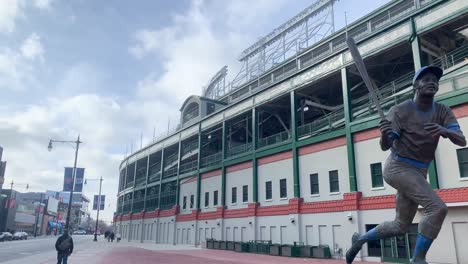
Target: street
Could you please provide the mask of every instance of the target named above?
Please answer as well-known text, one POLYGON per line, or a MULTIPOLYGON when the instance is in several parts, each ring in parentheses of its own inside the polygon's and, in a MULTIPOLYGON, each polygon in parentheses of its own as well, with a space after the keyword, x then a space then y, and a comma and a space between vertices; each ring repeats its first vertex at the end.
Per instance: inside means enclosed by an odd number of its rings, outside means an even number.
MULTIPOLYGON (((40 263, 49 259, 56 257, 55 244, 57 237, 53 236, 46 236, 48 237, 29 238, 28 240, 24 240, 0 242, 0 263, 40 263)), ((93 236, 89 235, 80 236, 76 235, 73 236, 75 251, 87 250, 95 246, 95 242, 92 242, 93 236)), ((98 240, 104 241, 103 237, 98 240)))

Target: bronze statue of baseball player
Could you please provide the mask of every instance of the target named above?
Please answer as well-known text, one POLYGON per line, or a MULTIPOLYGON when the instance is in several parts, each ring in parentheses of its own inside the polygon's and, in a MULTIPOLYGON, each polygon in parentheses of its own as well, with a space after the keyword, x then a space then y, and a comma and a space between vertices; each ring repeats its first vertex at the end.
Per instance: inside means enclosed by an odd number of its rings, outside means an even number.
POLYGON ((396 215, 393 221, 382 223, 362 236, 356 233, 352 236, 352 245, 346 254, 346 263, 351 264, 365 242, 397 236, 407 233, 415 215, 419 204, 424 208, 425 212, 418 225, 418 234, 414 253, 410 263, 419 264, 426 264, 426 254, 435 238, 437 237, 448 210, 446 205, 430 186, 426 179, 427 171, 430 163, 434 158, 440 135, 457 145, 465 147, 466 141, 458 123, 450 108, 444 105, 434 102, 434 97, 438 90, 439 80, 443 74, 443 70, 434 66, 425 66, 418 70, 413 79, 413 86, 416 99, 403 102, 391 109, 386 119, 382 119, 379 124, 381 133, 380 145, 383 152, 391 148, 391 153, 384 166, 383 177, 388 184, 397 190, 396 199, 396 215))

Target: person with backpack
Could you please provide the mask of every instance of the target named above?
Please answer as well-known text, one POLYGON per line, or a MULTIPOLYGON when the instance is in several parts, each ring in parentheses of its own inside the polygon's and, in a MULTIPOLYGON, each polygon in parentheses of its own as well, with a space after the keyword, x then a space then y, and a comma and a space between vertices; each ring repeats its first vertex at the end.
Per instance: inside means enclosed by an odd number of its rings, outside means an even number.
POLYGON ((69 235, 67 230, 65 230, 63 234, 58 238, 56 242, 55 247, 57 251, 57 264, 67 264, 67 260, 70 255, 72 254, 73 250, 73 240, 71 236, 69 235))

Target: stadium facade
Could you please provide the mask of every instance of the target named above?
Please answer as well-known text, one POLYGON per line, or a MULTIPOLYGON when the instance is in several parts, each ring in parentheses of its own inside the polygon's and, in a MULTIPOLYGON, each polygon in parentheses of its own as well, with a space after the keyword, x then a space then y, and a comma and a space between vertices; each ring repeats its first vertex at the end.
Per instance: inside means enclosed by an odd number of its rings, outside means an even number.
MULTIPOLYGON (((175 244, 202 244, 209 238, 232 241, 270 240, 274 243, 291 244, 296 241, 311 245, 329 245, 335 258, 349 246, 352 232, 363 232, 384 221, 392 219, 395 213, 395 191, 382 180, 382 167, 390 152, 381 152, 378 144, 380 133, 377 126, 379 119, 375 107, 353 63, 345 42, 346 34, 352 35, 356 41, 381 99, 382 106, 386 112, 395 104, 412 98, 412 78, 416 69, 424 65, 438 65, 444 69, 437 101, 451 107, 463 131, 468 132, 468 0, 396 0, 344 28, 257 74, 248 72, 242 85, 220 92, 218 85, 209 85, 202 96, 190 96, 181 107, 181 123, 177 130, 125 158, 121 163, 117 210, 114 219, 115 226, 126 241, 175 244)), ((449 211, 440 234, 428 256, 428 262, 449 263, 468 263, 468 148, 459 148, 442 138, 427 177, 430 184, 447 204, 449 211)), ((410 232, 404 236, 375 242, 363 247, 361 258, 373 261, 407 262, 413 250, 419 220, 423 212, 422 208, 418 212, 410 232)), ((262 51, 258 47, 244 52, 244 59, 254 57, 253 50, 262 51)), ((214 83, 224 75, 222 71, 212 79, 214 83)))

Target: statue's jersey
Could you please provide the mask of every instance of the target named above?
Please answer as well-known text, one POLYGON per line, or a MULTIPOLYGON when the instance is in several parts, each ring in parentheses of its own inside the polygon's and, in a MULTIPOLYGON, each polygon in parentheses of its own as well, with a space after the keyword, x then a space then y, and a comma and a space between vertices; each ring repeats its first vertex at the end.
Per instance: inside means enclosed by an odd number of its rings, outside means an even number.
POLYGON ((434 103, 431 109, 426 112, 419 110, 413 100, 407 100, 392 108, 388 114, 387 118, 392 124, 393 133, 395 137, 391 150, 395 154, 401 157, 424 163, 430 163, 434 158, 439 139, 439 137, 433 138, 423 126, 427 123, 435 123, 451 130, 461 131, 454 115, 450 108, 440 103, 434 103))

